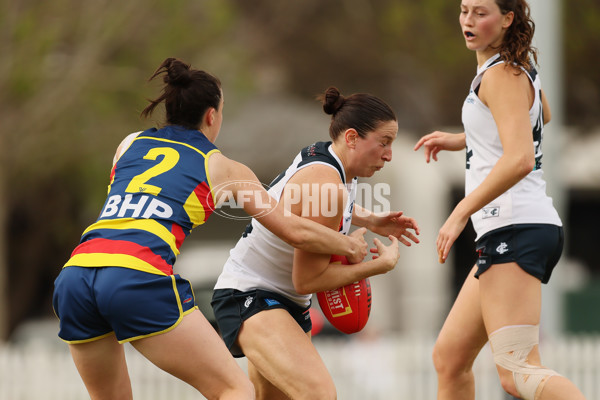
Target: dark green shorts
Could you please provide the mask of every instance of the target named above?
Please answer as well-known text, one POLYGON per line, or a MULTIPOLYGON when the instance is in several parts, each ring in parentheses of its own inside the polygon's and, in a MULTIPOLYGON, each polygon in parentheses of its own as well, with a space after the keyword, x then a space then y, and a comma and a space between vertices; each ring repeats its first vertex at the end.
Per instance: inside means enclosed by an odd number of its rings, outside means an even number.
POLYGON ((478 269, 475 275, 476 279, 493 265, 512 262, 516 262, 524 271, 537 278, 543 283, 547 283, 553 270, 561 256, 564 243, 564 233, 562 227, 548 224, 519 224, 500 228, 487 233, 476 242, 477 262, 478 269))
POLYGON ((305 332, 312 331, 312 323, 309 312, 310 306, 303 307, 284 296, 268 291, 258 289, 244 292, 233 289, 218 289, 214 291, 213 297, 211 302, 220 334, 231 353, 234 357, 243 357, 244 355, 241 349, 236 342, 238 334, 243 322, 252 316, 262 311, 279 308, 285 309, 296 321, 305 332))

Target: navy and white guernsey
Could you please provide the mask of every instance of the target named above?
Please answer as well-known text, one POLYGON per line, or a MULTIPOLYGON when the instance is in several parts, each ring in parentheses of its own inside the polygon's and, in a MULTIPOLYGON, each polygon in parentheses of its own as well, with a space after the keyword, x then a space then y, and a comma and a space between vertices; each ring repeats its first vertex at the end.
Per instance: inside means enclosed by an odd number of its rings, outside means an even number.
MULTIPOLYGON (((303 306, 309 306, 311 295, 301 295, 297 293, 293 285, 292 278, 293 256, 294 248, 273 234, 254 218, 245 233, 230 252, 230 256, 226 262, 224 268, 215 285, 215 289, 224 289, 231 288, 243 291, 259 288, 280 294, 303 306)), ((273 181, 268 192, 275 200, 279 201, 282 195, 284 187, 296 172, 310 165, 321 164, 334 169, 339 173, 342 182, 346 187, 348 194, 348 200, 345 205, 340 231, 346 235, 350 228, 352 215, 356 194, 357 178, 352 179, 348 184, 340 159, 333 150, 330 142, 317 142, 303 149, 294 159, 290 166, 273 181)))
MULTIPOLYGON (((546 184, 543 178, 542 164, 543 110, 541 96, 541 82, 536 70, 523 69, 533 85, 535 92, 535 99, 529 112, 535 153, 535 163, 534 170, 508 190, 471 216, 477 236, 476 240, 489 231, 506 226, 516 224, 542 223, 563 226, 560 218, 552 203, 552 199, 546 193, 546 184)), ((478 91, 483 75, 488 69, 504 62, 497 53, 485 62, 483 66, 478 67, 476 76, 472 82, 470 92, 462 107, 462 119, 466 136, 466 171, 465 190, 466 196, 482 183, 502 155, 503 150, 496 123, 490 110, 478 97, 478 91)))

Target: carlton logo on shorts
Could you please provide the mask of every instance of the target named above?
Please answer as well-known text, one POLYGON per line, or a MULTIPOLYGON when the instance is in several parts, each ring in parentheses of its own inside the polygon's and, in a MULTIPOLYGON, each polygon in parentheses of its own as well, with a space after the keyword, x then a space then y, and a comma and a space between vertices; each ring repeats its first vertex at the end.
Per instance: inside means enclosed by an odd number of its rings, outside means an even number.
POLYGON ((496 249, 497 253, 499 254, 503 254, 507 252, 508 250, 508 246, 505 242, 501 242, 499 246, 496 249))

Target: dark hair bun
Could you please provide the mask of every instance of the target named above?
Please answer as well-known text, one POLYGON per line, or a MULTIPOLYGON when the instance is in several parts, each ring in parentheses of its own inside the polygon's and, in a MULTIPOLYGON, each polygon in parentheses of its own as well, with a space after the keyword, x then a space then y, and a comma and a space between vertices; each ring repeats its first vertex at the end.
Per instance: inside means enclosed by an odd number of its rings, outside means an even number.
POLYGON ((185 87, 189 86, 192 81, 192 74, 190 70, 191 66, 187 64, 182 61, 175 58, 170 58, 165 61, 165 66, 167 73, 164 77, 164 83, 174 86, 185 87))
POLYGON ((344 97, 339 91, 336 87, 329 87, 326 91, 324 96, 322 97, 323 105, 323 109, 326 114, 331 115, 335 115, 340 108, 341 108, 345 101, 344 97))

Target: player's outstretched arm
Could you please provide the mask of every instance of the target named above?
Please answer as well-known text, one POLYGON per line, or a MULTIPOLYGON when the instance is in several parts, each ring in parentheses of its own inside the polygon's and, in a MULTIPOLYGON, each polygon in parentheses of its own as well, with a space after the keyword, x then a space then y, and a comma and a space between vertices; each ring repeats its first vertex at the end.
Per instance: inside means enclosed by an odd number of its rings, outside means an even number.
POLYGON ((419 148, 424 147, 424 153, 426 162, 429 163, 431 158, 438 162, 437 155, 441 150, 453 151, 458 151, 464 149, 466 145, 465 132, 456 134, 446 132, 436 131, 422 137, 415 145, 414 149, 416 152, 419 148))
POLYGON ((391 235, 397 238, 400 242, 406 246, 411 246, 411 241, 415 243, 419 243, 419 239, 414 235, 419 235, 420 231, 417 223, 415 219, 403 215, 403 211, 395 211, 378 213, 374 213, 364 208, 356 203, 353 210, 352 224, 356 226, 364 227, 372 232, 385 237, 391 235))
MULTIPOLYGON (((346 236, 319 224, 284 211, 284 207, 279 207, 276 201, 266 192, 253 172, 245 165, 229 159, 220 153, 213 153, 210 157, 208 162, 212 188, 226 187, 238 202, 243 195, 243 202, 241 202, 246 213, 257 218, 265 227, 292 246, 307 251, 323 254, 339 254, 354 258, 364 258, 367 253, 367 244, 361 234, 346 236), (244 192, 248 190, 250 182, 255 183, 250 186, 254 192, 252 196, 246 196, 244 192)), ((223 193, 217 192, 213 196, 220 199, 223 193)))

